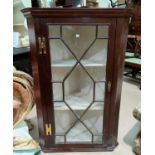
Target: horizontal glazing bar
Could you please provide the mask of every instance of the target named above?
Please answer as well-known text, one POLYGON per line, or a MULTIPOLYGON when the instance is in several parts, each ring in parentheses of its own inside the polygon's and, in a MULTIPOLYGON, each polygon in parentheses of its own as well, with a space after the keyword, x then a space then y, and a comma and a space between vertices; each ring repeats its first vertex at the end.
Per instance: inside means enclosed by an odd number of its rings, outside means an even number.
POLYGON ((61 100, 62 101, 54 100, 52 101, 55 102, 65 102, 61 100))
POLYGON ((99 100, 101 101, 95 100, 92 102, 104 102, 104 99, 103 101, 99 100))
POLYGON ((51 83, 63 83, 63 81, 51 81, 51 83))
MULTIPOLYGON (((52 134, 55 136, 66 136, 63 134, 52 134)), ((93 134, 93 136, 103 136, 105 134, 100 134, 96 135, 98 134, 93 134)))
POLYGON ((95 81, 95 83, 105 83, 107 81, 95 81))
POLYGON ((95 39, 109 39, 109 37, 98 37, 95 39))
POLYGON ((62 39, 59 37, 48 37, 48 39, 62 39))
POLYGON ((54 134, 52 135, 59 136, 63 136, 64 137, 66 135, 58 134, 54 134))

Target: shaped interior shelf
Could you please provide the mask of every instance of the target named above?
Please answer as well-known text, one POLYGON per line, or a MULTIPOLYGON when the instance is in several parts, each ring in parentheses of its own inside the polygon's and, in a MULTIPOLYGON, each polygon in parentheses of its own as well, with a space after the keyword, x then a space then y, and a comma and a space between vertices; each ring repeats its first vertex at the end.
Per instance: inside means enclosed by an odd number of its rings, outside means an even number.
MULTIPOLYGON (((74 60, 63 60, 65 61, 61 60, 56 60, 58 61, 53 61, 52 66, 53 67, 71 67, 75 65, 76 61, 74 60)), ((82 65, 88 67, 101 67, 99 66, 103 67, 107 65, 102 62, 96 61, 95 61, 87 59, 83 60, 81 60, 82 65)))
MULTIPOLYGON (((82 90, 81 88, 81 91, 70 94, 66 96, 65 95, 65 99, 66 105, 63 101, 58 101, 54 102, 54 106, 55 110, 70 110, 66 104, 67 104, 71 107, 72 110, 83 110, 87 109, 88 106, 92 103, 92 104, 89 109, 90 110, 103 110, 104 104, 104 98, 105 84, 102 83, 102 87, 96 87, 97 93, 96 91, 95 98, 95 102, 93 102, 93 96, 92 98, 93 90, 93 89, 89 87, 93 87, 91 85, 83 88, 82 90), (99 91, 99 89, 102 89, 102 91, 99 91), (88 90, 89 89, 91 90, 88 90)), ((60 97, 59 95, 58 99, 60 97)))
MULTIPOLYGON (((70 103, 71 101, 74 102, 75 99, 80 102, 80 105, 77 104, 76 106, 76 103, 73 103, 75 105, 73 105, 70 107, 74 110, 84 110, 89 106, 89 102, 88 104, 85 100, 81 100, 80 98, 73 96, 74 97, 70 98, 70 103)), ((68 110, 70 109, 66 106, 63 106, 65 105, 61 103, 63 102, 55 102, 55 110, 68 110)), ((96 101, 97 105, 93 106, 92 107, 90 110, 104 110, 102 109, 103 105, 103 102, 97 102, 96 101)))
MULTIPOLYGON (((84 129, 82 130, 80 127, 78 130, 78 128, 75 130, 71 130, 69 134, 66 139, 67 139, 66 144, 78 144, 78 143, 82 144, 80 143, 85 144, 102 144, 103 138, 102 140, 102 135, 100 135, 94 136, 93 143, 92 141, 91 137, 92 139, 92 137, 90 133, 88 133, 88 131, 84 129)), ((56 138, 56 142, 59 144, 64 144, 64 140, 63 136, 57 136, 56 138)))

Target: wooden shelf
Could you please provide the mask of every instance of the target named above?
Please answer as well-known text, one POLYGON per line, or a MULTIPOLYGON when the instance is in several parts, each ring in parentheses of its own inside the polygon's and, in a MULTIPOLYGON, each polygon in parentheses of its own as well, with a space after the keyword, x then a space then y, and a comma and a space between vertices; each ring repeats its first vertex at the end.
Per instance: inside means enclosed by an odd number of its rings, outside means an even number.
MULTIPOLYGON (((67 144, 72 144, 76 143, 77 144, 82 142, 84 144, 86 143, 87 144, 89 143, 90 144, 92 143, 91 139, 92 137, 90 133, 89 133, 87 129, 83 128, 82 129, 78 128, 79 129, 74 130, 76 129, 70 131, 69 134, 68 136, 67 134, 67 144)), ((94 142, 93 143, 97 144, 101 144, 102 142, 102 135, 98 135, 100 136, 97 136, 94 138, 94 142)), ((56 143, 60 144, 62 143, 63 145, 64 141, 64 140, 63 136, 59 136, 59 138, 56 138, 56 143)), ((61 135, 60 133, 59 135, 61 135)))
MULTIPOLYGON (((64 61, 60 60, 62 61, 53 61, 52 66, 53 67, 73 67, 75 65, 76 61, 77 60, 66 60, 64 61)), ((91 60, 85 59, 86 60, 81 60, 81 64, 82 62, 83 66, 90 67, 102 67, 107 66, 105 64, 101 62, 97 62, 96 60, 96 62, 91 60)))
MULTIPOLYGON (((80 103, 80 105, 76 105, 75 103, 75 105, 71 105, 71 108, 74 110, 84 110, 91 104, 89 103, 88 103, 83 100, 83 103, 80 103)), ((65 107, 63 102, 55 102, 55 107, 54 105, 56 111, 57 110, 63 110, 61 111, 65 110, 69 110, 69 109, 66 105, 65 107)), ((89 111, 92 110, 101 110, 102 112, 103 108, 103 105, 102 104, 104 103, 100 102, 96 102, 95 101, 95 106, 91 105, 93 106, 89 109, 89 111), (96 103, 97 103, 99 104, 96 105, 96 103)))
POLYGON ((17 24, 13 24, 13 26, 24 26, 24 24, 22 23, 15 23, 17 24))

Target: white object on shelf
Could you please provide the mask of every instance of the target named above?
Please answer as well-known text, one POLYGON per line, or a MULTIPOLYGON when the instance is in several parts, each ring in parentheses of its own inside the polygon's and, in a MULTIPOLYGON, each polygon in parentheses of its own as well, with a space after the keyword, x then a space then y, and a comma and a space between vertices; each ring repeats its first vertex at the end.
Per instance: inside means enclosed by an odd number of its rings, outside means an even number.
POLYGON ((83 0, 83 6, 86 6, 86 0, 83 0))
POLYGON ((25 47, 29 46, 29 39, 28 35, 26 35, 22 38, 21 39, 21 44, 24 48, 25 47))
POLYGON ((21 36, 19 32, 13 32, 13 47, 20 47, 21 43, 20 45, 20 36, 21 36))
POLYGON ((22 23, 15 23, 17 24, 13 24, 13 26, 24 26, 24 24, 22 23))
POLYGON ((98 4, 99 2, 99 7, 104 8, 111 8, 111 2, 108 0, 97 0, 98 4))

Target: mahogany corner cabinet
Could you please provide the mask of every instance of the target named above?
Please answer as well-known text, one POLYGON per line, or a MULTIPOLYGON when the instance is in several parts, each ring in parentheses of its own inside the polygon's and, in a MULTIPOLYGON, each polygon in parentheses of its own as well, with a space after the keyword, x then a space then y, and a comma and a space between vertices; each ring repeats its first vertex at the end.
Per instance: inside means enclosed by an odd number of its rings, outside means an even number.
POLYGON ((78 152, 89 151, 112 151, 118 144, 117 139, 120 101, 121 95, 122 79, 122 75, 124 63, 124 53, 126 46, 128 30, 129 20, 131 13, 129 9, 79 8, 28 8, 21 10, 27 19, 31 53, 32 59, 32 66, 34 81, 34 93, 36 105, 39 131, 39 142, 41 147, 44 152, 69 152, 74 151, 78 152))

